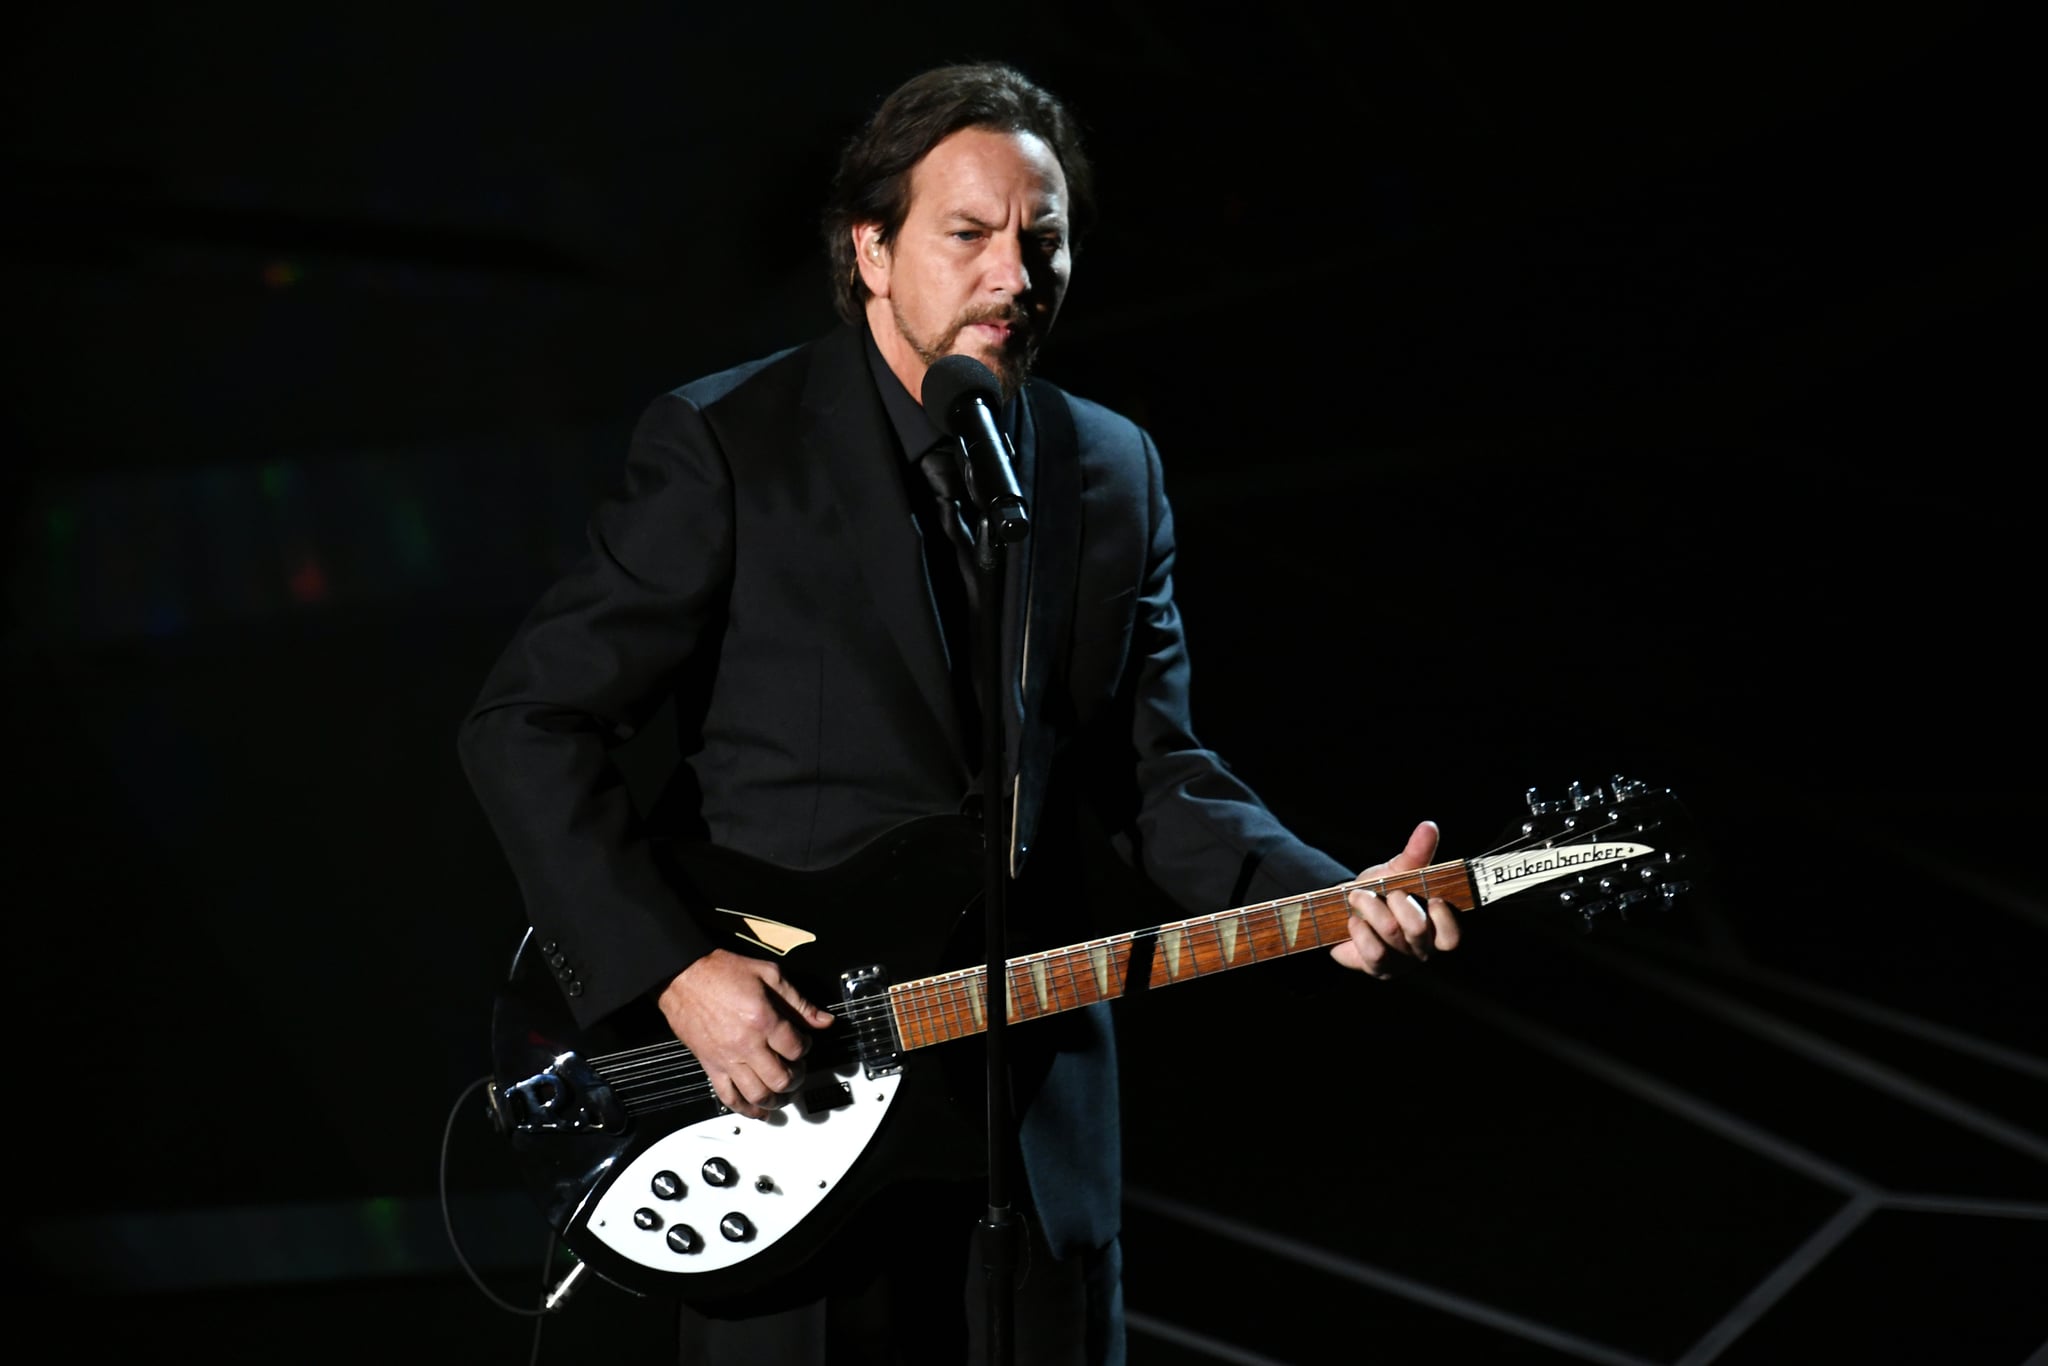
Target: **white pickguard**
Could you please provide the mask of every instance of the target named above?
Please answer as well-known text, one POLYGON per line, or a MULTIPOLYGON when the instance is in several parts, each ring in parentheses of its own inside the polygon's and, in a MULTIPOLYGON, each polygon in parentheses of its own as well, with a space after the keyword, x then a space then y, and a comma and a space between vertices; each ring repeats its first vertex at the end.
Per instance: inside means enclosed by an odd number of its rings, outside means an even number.
MULTIPOLYGON (((875 1134, 901 1082, 898 1074, 869 1079, 857 1060, 831 1074, 851 1089, 852 1101, 835 1109, 807 1110, 800 1095, 762 1121, 730 1113, 674 1130, 647 1147, 614 1175, 589 1213, 587 1227, 598 1240, 628 1259, 658 1271, 693 1274, 730 1268, 769 1248, 806 1218, 832 1191, 875 1134), (665 1237, 673 1224, 687 1224, 701 1239, 701 1250, 689 1254, 674 1250, 665 1237), (707 1160, 722 1157, 734 1170, 735 1181, 724 1187, 711 1186, 702 1172, 707 1160), (721 1221, 732 1213, 743 1215, 754 1231, 745 1241, 731 1241, 721 1233, 721 1221), (662 1200, 653 1191, 656 1176, 670 1172, 683 1184, 679 1197, 662 1200), (636 1212, 650 1209, 660 1222, 647 1229, 636 1223, 636 1212)), ((811 1085, 823 1079, 813 1072, 811 1085)))

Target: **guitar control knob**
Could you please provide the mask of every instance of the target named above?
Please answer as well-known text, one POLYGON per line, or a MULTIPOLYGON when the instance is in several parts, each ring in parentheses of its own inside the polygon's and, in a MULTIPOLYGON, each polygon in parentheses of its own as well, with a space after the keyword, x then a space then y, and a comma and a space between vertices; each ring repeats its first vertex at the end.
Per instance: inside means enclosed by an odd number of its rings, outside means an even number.
POLYGON ((754 1227, 744 1214, 733 1212, 727 1214, 719 1223, 720 1232, 730 1242, 746 1242, 754 1236, 754 1227))
POLYGON ((662 1170, 652 1178, 650 1185, 653 1194, 658 1198, 664 1200, 675 1200, 681 1198, 687 1190, 680 1177, 674 1171, 662 1170))
POLYGON ((737 1179, 737 1174, 731 1163, 720 1157, 714 1157, 705 1161, 701 1169, 704 1180, 714 1187, 730 1187, 737 1179))
POLYGON ((687 1224, 676 1224, 669 1229, 665 1240, 671 1249, 680 1254, 695 1254, 703 1248, 703 1238, 687 1224))
POLYGON ((635 1223, 640 1229, 649 1231, 660 1228, 663 1222, 662 1218, 654 1209, 644 1207, 635 1211, 633 1218, 635 1223))

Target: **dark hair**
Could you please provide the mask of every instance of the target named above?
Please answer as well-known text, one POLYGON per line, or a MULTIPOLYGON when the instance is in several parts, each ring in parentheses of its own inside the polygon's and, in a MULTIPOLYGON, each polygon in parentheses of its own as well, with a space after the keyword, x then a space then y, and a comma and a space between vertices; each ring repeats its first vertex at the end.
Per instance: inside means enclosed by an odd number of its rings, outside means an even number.
POLYGON ((834 304, 841 318, 852 324, 862 318, 868 291, 856 268, 851 229, 859 223, 880 223, 882 242, 891 241, 908 214, 911 170, 936 144, 963 128, 980 127, 1034 134, 1046 142, 1059 162, 1068 186, 1070 240, 1076 246, 1094 217, 1092 170, 1080 144, 1078 123, 1058 99, 1011 67, 996 62, 936 67, 907 81, 884 99, 865 126, 843 148, 822 221, 832 276, 834 304))

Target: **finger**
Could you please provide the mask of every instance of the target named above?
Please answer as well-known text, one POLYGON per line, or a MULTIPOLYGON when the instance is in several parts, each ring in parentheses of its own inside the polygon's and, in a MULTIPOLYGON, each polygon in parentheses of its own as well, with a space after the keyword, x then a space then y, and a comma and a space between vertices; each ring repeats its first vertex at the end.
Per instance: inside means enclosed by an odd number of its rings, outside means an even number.
POLYGON ((1434 926, 1428 911, 1413 895, 1404 891, 1394 893, 1385 898, 1400 927, 1408 949, 1417 959, 1426 960, 1432 948, 1434 936, 1434 926))
POLYGON ((1409 944, 1400 920, 1384 898, 1372 889, 1362 887, 1353 889, 1346 902, 1354 913, 1352 924, 1362 920, 1385 946, 1405 952, 1409 950, 1409 944))
POLYGON ((812 1040, 811 1035, 788 1019, 784 1018, 778 1020, 766 1035, 765 1041, 768 1047, 782 1059, 794 1065, 808 1053, 812 1040))
MULTIPOLYGON (((1330 949, 1331 956, 1341 967, 1377 976, 1387 949, 1368 930, 1354 936, 1348 929, 1346 940, 1330 949)), ((1354 920, 1349 923, 1355 927, 1360 923, 1354 920)))
POLYGON ((1455 949, 1458 945, 1461 934, 1455 909, 1446 899, 1436 898, 1429 903, 1429 915, 1433 929, 1433 944, 1446 952, 1455 949))
POLYGON ((830 1012, 809 1002, 793 985, 778 972, 770 968, 763 975, 764 982, 802 1019, 813 1027, 822 1029, 833 1023, 835 1018, 830 1012))
POLYGON ((1362 917, 1353 917, 1347 923, 1350 946, 1354 950, 1359 968, 1379 980, 1389 980, 1393 970, 1393 951, 1362 917))
POLYGON ((730 1110, 750 1118, 760 1119, 765 1117, 766 1112, 760 1107, 747 1100, 732 1076, 728 1075, 714 1082, 714 1092, 722 1103, 730 1110))
POLYGON ((800 1068, 771 1051, 765 1049, 752 1061, 753 1074, 767 1090, 767 1095, 753 1097, 763 1104, 772 1105, 780 1104, 780 1098, 794 1091, 800 1078, 800 1068))
POLYGON ((780 1089, 771 1083, 776 1069, 770 1065, 768 1077, 764 1077, 760 1071, 753 1067, 742 1067, 735 1070, 733 1080, 741 1096, 754 1108, 753 1115, 759 1117, 782 1102, 780 1089))
POLYGON ((1439 830, 1434 821, 1423 821, 1413 830, 1402 851, 1390 859, 1361 870, 1358 875, 1360 879, 1376 878, 1385 874, 1411 871, 1425 867, 1434 857, 1438 842, 1439 830))
POLYGON ((1434 822, 1425 820, 1415 827, 1402 851, 1385 865, 1387 871, 1394 872, 1412 871, 1427 866, 1434 856, 1438 844, 1439 830, 1434 822))

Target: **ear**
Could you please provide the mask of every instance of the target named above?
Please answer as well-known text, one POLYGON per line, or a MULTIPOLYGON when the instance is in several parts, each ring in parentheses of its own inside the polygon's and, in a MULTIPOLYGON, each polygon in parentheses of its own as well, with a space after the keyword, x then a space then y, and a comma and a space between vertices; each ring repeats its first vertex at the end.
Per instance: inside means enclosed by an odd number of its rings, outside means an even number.
POLYGON ((878 223, 858 223, 851 228, 856 267, 870 294, 882 298, 888 298, 892 253, 882 241, 882 225, 878 223))

